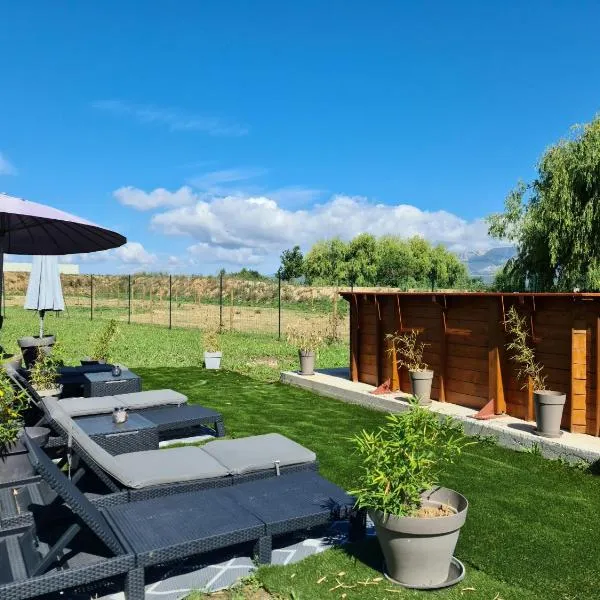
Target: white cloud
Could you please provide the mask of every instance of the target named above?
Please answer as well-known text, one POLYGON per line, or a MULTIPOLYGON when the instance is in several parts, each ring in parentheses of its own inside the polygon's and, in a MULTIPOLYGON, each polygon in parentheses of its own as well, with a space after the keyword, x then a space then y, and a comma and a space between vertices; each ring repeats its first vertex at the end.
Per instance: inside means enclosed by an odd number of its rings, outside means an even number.
POLYGON ((147 193, 137 188, 130 186, 126 186, 118 189, 113 192, 113 196, 122 204, 141 210, 151 210, 159 207, 180 206, 192 204, 198 200, 197 196, 188 186, 184 186, 174 192, 170 192, 163 188, 158 188, 149 193, 147 193))
POLYGON ((143 124, 153 124, 164 125, 171 131, 198 131, 214 136, 225 136, 236 137, 245 135, 249 132, 247 127, 218 117, 194 114, 175 108, 156 107, 152 105, 132 104, 119 100, 105 100, 92 103, 93 108, 121 117, 130 117, 143 124))
POLYGON ((17 170, 13 164, 6 158, 7 157, 0 152, 0 175, 17 175, 17 170))
POLYGON ((408 204, 387 205, 373 202, 366 198, 341 195, 332 196, 327 202, 302 209, 294 210, 282 207, 280 203, 268 196, 212 196, 205 195, 192 205, 178 207, 155 215, 150 219, 153 230, 169 235, 188 236, 197 242, 189 248, 191 253, 205 253, 215 262, 226 261, 240 265, 267 263, 271 266, 276 263, 281 250, 296 244, 306 249, 317 240, 337 236, 347 240, 362 232, 367 232, 376 235, 391 234, 406 237, 419 235, 435 243, 442 243, 455 252, 484 251, 496 245, 487 235, 487 226, 483 220, 467 221, 447 211, 425 211, 408 204))
POLYGON ((91 264, 98 263, 115 262, 121 265, 134 265, 138 266, 151 265, 157 263, 157 256, 147 251, 140 242, 129 242, 118 248, 91 253, 67 255, 61 258, 61 262, 91 264))
POLYGON ((188 252, 194 257, 205 259, 211 263, 217 263, 221 262, 240 266, 261 264, 265 258, 263 254, 251 248, 246 247, 232 248, 227 248, 203 242, 198 243, 188 247, 188 252))
POLYGON ((120 261, 126 264, 147 265, 154 263, 157 261, 156 255, 145 250, 142 244, 138 242, 129 242, 124 245, 114 250, 114 256, 120 261))

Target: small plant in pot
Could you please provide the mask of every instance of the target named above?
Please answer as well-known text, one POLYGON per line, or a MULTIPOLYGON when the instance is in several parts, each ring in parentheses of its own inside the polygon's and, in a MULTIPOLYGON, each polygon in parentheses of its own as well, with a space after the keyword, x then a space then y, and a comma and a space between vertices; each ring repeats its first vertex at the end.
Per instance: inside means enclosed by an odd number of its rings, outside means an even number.
POLYGON ((396 364, 406 368, 409 373, 413 395, 418 398, 421 405, 427 405, 431 403, 431 391, 434 372, 428 368, 428 366, 423 360, 424 351, 427 345, 423 342, 418 341, 419 332, 415 330, 411 330, 410 332, 401 334, 397 333, 386 335, 386 339, 391 342, 391 346, 388 352, 396 355, 396 364))
POLYGON ((58 383, 59 375, 59 369, 61 362, 57 356, 47 354, 41 349, 39 349, 37 358, 30 370, 30 374, 31 384, 40 396, 44 397, 55 396, 60 396, 63 387, 58 383))
POLYGON ((83 365, 96 364, 107 364, 111 358, 113 345, 119 335, 120 331, 116 320, 112 319, 102 328, 96 336, 94 345, 90 357, 87 358, 81 361, 83 365))
POLYGON ((17 442, 23 427, 23 412, 27 406, 28 402, 25 392, 16 390, 7 374, 4 370, 0 370, 0 454, 6 455, 11 447, 17 442))
POLYGON ((321 332, 311 327, 307 328, 297 325, 293 325, 287 328, 286 338, 288 343, 298 348, 300 364, 300 374, 308 376, 314 375, 315 360, 318 349, 323 344, 323 337, 321 332))
POLYGON ((468 503, 465 497, 455 491, 439 486, 439 478, 445 466, 454 462, 460 455, 463 448, 469 444, 460 427, 447 418, 442 418, 419 405, 418 399, 412 397, 410 410, 388 416, 386 424, 373 433, 364 431, 352 439, 362 462, 357 478, 357 489, 349 492, 356 497, 357 508, 367 510, 374 524, 385 561, 386 576, 406 587, 432 589, 458 582, 464 574, 464 566, 453 557, 460 530, 466 519, 468 503))
POLYGON ((526 317, 519 314, 515 306, 511 306, 506 315, 505 322, 506 331, 510 339, 506 346, 510 353, 513 361, 518 366, 517 377, 522 383, 522 389, 526 389, 531 381, 533 389, 536 423, 536 429, 534 433, 543 437, 556 438, 563 434, 560 429, 563 411, 566 400, 566 393, 546 389, 546 377, 543 373, 544 368, 542 364, 536 361, 535 351, 530 342, 531 338, 526 317))
POLYGON ((204 354, 204 363, 206 369, 220 369, 220 366, 222 358, 221 341, 219 332, 215 330, 208 330, 203 334, 204 354))

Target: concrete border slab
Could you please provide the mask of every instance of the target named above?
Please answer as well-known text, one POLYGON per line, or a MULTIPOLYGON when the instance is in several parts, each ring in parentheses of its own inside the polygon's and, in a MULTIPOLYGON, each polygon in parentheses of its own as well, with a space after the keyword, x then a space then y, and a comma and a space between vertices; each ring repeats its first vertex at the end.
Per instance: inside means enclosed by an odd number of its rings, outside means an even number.
MULTIPOLYGON (((539 450, 542 456, 551 459, 561 459, 573 464, 584 462, 592 464, 600 460, 600 439, 590 435, 565 432, 559 439, 550 439, 539 437, 533 433, 534 423, 508 416, 486 421, 474 420, 475 410, 453 404, 432 401, 431 410, 441 415, 449 416, 462 424, 467 435, 494 438, 499 445, 517 450, 526 451, 539 450)), ((407 395, 400 392, 380 395, 372 395, 373 385, 350 381, 348 368, 318 370, 313 376, 304 376, 292 371, 282 372, 280 378, 282 383, 302 388, 318 394, 353 404, 358 404, 374 410, 385 412, 401 412, 411 408, 406 400, 407 395)))

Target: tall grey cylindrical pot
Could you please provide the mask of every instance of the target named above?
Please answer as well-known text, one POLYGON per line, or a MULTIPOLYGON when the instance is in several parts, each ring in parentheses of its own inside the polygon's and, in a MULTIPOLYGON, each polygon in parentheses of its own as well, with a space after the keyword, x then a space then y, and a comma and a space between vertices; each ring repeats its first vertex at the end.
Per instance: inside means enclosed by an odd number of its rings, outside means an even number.
POLYGON ((419 405, 427 405, 431 403, 431 396, 432 382, 434 373, 430 370, 426 370, 424 371, 409 371, 409 376, 411 381, 412 391, 413 395, 419 399, 419 405))
POLYGON ((437 488, 423 495, 423 506, 450 505, 457 513, 448 516, 428 518, 386 516, 381 512, 372 510, 369 514, 375 525, 377 536, 384 556, 387 573, 391 578, 402 584, 413 587, 435 587, 446 581, 450 570, 450 566, 461 528, 466 520, 468 505, 466 498, 455 491, 445 488, 437 488))
POLYGON ((314 375, 315 355, 315 351, 309 351, 299 350, 300 368, 300 375, 314 375))
POLYGON ((545 437, 554 438, 560 437, 561 433, 560 429, 563 411, 566 400, 566 394, 555 391, 545 390, 543 391, 534 391, 534 399, 536 422, 536 433, 541 436, 545 437))

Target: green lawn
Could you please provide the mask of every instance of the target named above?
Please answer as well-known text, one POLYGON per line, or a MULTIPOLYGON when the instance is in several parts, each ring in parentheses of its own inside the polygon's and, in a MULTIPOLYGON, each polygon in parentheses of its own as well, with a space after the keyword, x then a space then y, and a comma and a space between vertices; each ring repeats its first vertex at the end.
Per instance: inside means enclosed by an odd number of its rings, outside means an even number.
MULTIPOLYGON (((288 567, 261 567, 255 580, 275 597, 299 600, 326 598, 366 599, 421 598, 492 600, 570 600, 600 598, 597 579, 600 572, 600 528, 597 522, 600 503, 600 478, 585 472, 541 459, 538 455, 510 451, 485 442, 472 446, 448 472, 442 483, 464 493, 470 501, 469 515, 456 554, 466 564, 468 576, 462 584, 444 592, 425 594, 393 589, 380 577, 381 556, 375 541, 333 550, 288 567), (337 587, 336 578, 347 588, 337 587)), ((372 429, 383 423, 384 415, 355 405, 349 405, 276 383, 278 370, 296 365, 295 349, 268 336, 225 334, 223 342, 225 372, 207 372, 201 368, 201 335, 190 329, 167 330, 156 326, 124 325, 113 358, 132 367, 143 377, 145 388, 172 387, 189 396, 190 400, 222 411, 229 436, 237 437, 274 431, 296 440, 317 452, 323 475, 347 489, 353 487, 356 462, 348 438, 363 428, 372 429)), ((47 329, 56 333, 72 360, 89 352, 92 337, 104 323, 82 319, 49 316, 47 329)), ((13 339, 35 332, 36 315, 10 310, 0 341, 15 350, 13 339)), ((347 363, 347 346, 339 344, 321 351, 320 366, 339 366, 347 363)), ((232 599, 264 599, 264 591, 257 595, 256 584, 227 596, 232 599)))
MULTIPOLYGON (((542 599, 566 600, 600 598, 600 591, 596 591, 600 562, 600 530, 596 521, 600 499, 600 479, 583 471, 544 460, 534 454, 514 452, 488 443, 481 443, 469 448, 459 462, 449 470, 442 483, 464 493, 470 501, 469 515, 456 554, 467 565, 468 575, 465 581, 454 589, 434 594, 436 598, 466 598, 495 600, 542 599)), ((267 383, 233 372, 208 372, 195 368, 161 369, 144 368, 139 371, 148 387, 174 386, 195 401, 217 409, 223 413, 229 436, 237 437, 275 431, 283 434, 313 449, 319 457, 322 475, 346 488, 353 487, 356 464, 348 438, 362 428, 373 429, 383 422, 384 415, 358 406, 345 404, 277 383, 267 383)), ((267 589, 288 598, 340 598, 344 592, 348 599, 413 598, 428 597, 432 594, 386 591, 390 586, 383 582, 367 586, 357 583, 378 577, 381 558, 375 542, 329 552, 293 566, 261 568, 257 576, 267 589), (340 582, 357 587, 327 591, 336 585, 335 575, 341 572, 340 582), (317 583, 324 576, 326 581, 317 583)))

